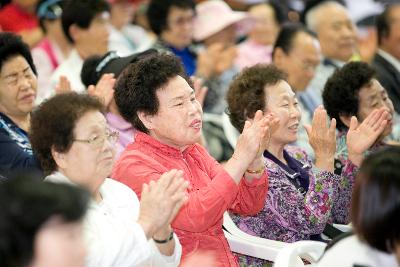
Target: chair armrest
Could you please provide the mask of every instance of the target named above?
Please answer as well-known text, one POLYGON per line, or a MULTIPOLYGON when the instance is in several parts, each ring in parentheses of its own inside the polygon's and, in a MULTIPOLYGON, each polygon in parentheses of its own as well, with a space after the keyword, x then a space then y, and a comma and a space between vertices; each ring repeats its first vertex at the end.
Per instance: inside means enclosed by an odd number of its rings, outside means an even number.
POLYGON ((238 228, 232 220, 229 214, 226 211, 224 214, 224 220, 223 224, 226 230, 224 231, 230 245, 232 251, 242 254, 259 258, 264 259, 270 261, 274 261, 279 251, 286 246, 288 243, 258 237, 250 235, 244 232, 238 228))
POLYGON ((347 225, 343 224, 333 224, 334 228, 335 227, 343 232, 348 232, 352 231, 352 225, 350 224, 347 225))
POLYGON ((225 237, 227 238, 231 251, 245 255, 254 257, 270 261, 274 261, 276 257, 281 249, 277 247, 269 247, 265 245, 252 242, 244 239, 240 237, 235 236, 224 230, 225 237))

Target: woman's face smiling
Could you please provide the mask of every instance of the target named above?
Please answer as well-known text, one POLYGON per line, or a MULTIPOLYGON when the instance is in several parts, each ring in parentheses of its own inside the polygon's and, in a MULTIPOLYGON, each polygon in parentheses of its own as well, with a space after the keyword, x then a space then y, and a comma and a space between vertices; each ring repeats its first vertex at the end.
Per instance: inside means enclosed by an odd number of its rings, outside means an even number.
POLYGON ((149 129, 150 135, 162 143, 179 149, 183 151, 187 146, 196 143, 199 139, 201 135, 202 121, 202 109, 200 103, 196 100, 194 91, 189 85, 185 79, 180 76, 175 77, 170 79, 166 85, 156 91, 156 95, 158 99, 159 105, 158 112, 154 115, 146 115, 140 112, 139 116, 147 129, 149 129))
POLYGON ((279 120, 279 124, 277 129, 271 136, 271 143, 273 143, 281 145, 285 145, 296 141, 298 129, 301 117, 301 111, 298 105, 298 102, 294 93, 289 84, 285 81, 282 80, 274 85, 267 85, 264 90, 265 90, 266 99, 265 99, 267 112, 273 112, 279 120))

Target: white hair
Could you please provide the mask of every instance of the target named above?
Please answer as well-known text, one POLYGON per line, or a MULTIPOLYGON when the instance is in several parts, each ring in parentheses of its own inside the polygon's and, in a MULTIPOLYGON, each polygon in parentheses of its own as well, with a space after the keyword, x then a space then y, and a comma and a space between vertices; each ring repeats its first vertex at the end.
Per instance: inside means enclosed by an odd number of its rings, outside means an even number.
POLYGON ((318 34, 317 29, 317 27, 320 23, 321 14, 323 10, 324 9, 328 7, 333 6, 342 8, 346 8, 341 4, 335 1, 324 1, 310 9, 307 13, 305 19, 306 24, 307 28, 314 32, 318 34))

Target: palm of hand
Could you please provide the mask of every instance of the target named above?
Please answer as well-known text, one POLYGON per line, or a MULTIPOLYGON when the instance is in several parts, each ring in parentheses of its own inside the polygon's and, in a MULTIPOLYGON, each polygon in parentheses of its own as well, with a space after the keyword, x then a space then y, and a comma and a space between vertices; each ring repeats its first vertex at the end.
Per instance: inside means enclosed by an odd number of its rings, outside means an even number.
POLYGON ((336 120, 332 119, 329 128, 327 122, 327 113, 323 108, 319 107, 314 113, 312 124, 311 126, 305 126, 307 132, 309 137, 309 142, 315 152, 316 156, 331 156, 335 154, 336 148, 336 133, 335 129, 336 125, 336 120))
POLYGON ((362 124, 358 126, 359 127, 349 129, 346 138, 346 142, 348 149, 348 151, 358 154, 362 154, 363 153, 373 145, 377 138, 378 137, 373 129, 364 124, 362 124))
POLYGON ((371 112, 366 118, 365 118, 361 124, 358 124, 357 118, 353 116, 350 122, 350 126, 347 135, 347 145, 349 153, 362 154, 375 143, 378 138, 385 128, 389 114, 384 108, 371 112))

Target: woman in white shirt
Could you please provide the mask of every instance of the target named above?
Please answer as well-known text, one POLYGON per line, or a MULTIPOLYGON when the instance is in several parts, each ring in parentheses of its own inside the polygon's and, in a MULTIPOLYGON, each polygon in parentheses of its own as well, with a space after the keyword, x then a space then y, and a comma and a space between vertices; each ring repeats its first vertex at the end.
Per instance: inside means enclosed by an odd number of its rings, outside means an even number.
POLYGON ((371 155, 364 160, 358 173, 352 199, 352 208, 351 213, 355 234, 341 240, 332 246, 323 256, 318 265, 326 267, 331 266, 351 267, 356 266, 381 267, 400 266, 400 167, 400 147, 390 147, 371 155))
POLYGON ((102 104, 96 99, 87 95, 72 93, 55 96, 42 104, 31 116, 31 134, 32 146, 38 157, 44 170, 48 175, 45 181, 73 183, 85 187, 91 193, 92 198, 84 224, 85 236, 88 251, 86 266, 116 266, 120 267, 143 266, 175 266, 179 265, 181 253, 181 247, 177 238, 170 227, 171 222, 186 199, 185 192, 188 185, 182 178, 182 172, 175 170, 163 174, 159 180, 144 186, 140 206, 137 196, 131 189, 116 181, 106 178, 111 172, 115 153, 113 148, 118 136, 107 128, 106 121, 102 113, 102 104))

